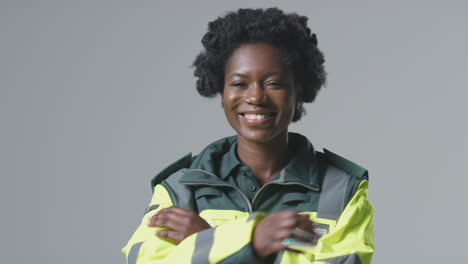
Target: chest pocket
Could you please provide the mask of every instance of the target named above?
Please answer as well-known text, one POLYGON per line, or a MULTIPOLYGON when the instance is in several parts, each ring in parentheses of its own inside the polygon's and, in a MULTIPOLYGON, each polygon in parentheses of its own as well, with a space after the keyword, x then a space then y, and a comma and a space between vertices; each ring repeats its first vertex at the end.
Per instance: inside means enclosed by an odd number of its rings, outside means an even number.
POLYGON ((280 204, 287 206, 296 206, 299 204, 303 203, 310 202, 311 198, 310 195, 309 195, 302 193, 288 193, 283 196, 282 203, 280 204))
POLYGON ((197 189, 195 192, 195 199, 197 200, 205 198, 206 199, 220 197, 222 194, 220 190, 210 187, 204 187, 197 189))
POLYGON ((196 206, 199 213, 205 209, 216 208, 216 205, 219 201, 223 193, 219 190, 211 187, 202 187, 195 190, 194 194, 196 206))
POLYGON ((311 211, 310 204, 311 200, 311 196, 309 194, 303 193, 293 192, 295 193, 286 193, 282 195, 277 205, 274 210, 277 211, 279 210, 292 209, 300 211, 311 211))
POLYGON ((217 226, 225 223, 231 221, 247 216, 249 213, 237 210, 233 210, 232 206, 229 206, 230 203, 228 199, 223 199, 224 195, 221 190, 216 188, 210 187, 201 187, 196 190, 194 194, 199 211, 199 215, 204 219, 212 226, 217 226))
POLYGON ((236 210, 222 210, 208 209, 203 211, 199 214, 204 220, 205 220, 213 227, 232 221, 242 218, 246 218, 249 214, 250 213, 236 210))
POLYGON ((222 210, 239 210, 244 211, 245 201, 241 198, 239 199, 236 195, 240 196, 234 189, 230 188, 223 188, 208 186, 203 186, 195 189, 193 195, 194 195, 197 212, 199 213, 205 210, 211 209, 222 210))

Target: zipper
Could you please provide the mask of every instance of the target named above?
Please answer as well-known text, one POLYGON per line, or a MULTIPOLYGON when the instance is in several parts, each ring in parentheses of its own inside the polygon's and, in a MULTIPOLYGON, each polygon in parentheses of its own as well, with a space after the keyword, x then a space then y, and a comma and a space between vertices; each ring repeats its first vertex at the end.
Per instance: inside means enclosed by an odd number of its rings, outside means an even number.
MULTIPOLYGON (((195 186, 196 185, 214 186, 221 187, 230 187, 236 189, 241 195, 245 201, 248 207, 249 213, 252 213, 252 205, 249 200, 246 194, 242 192, 242 190, 236 186, 228 184, 220 184, 208 183, 188 182, 181 182, 182 184, 187 185, 195 186)), ((191 169, 186 171, 199 171, 213 176, 217 178, 219 177, 210 172, 199 169, 191 169)))
MULTIPOLYGON (((195 186, 196 185, 215 186, 220 187, 229 187, 233 188, 239 192, 245 201, 248 207, 249 213, 253 213, 253 207, 255 200, 261 191, 265 188, 270 185, 275 185, 273 184, 286 186, 291 185, 298 185, 306 188, 311 190, 315 192, 319 192, 319 189, 315 187, 312 187, 308 185, 296 182, 292 182, 286 183, 280 181, 282 180, 277 180, 268 183, 261 187, 257 193, 253 196, 252 204, 246 194, 239 188, 236 186, 228 184, 219 184, 209 183, 187 182, 182 182, 182 184, 187 185, 195 186)), ((208 174, 217 178, 219 177, 210 172, 204 170, 198 169, 191 169, 186 171, 199 171, 208 174)))

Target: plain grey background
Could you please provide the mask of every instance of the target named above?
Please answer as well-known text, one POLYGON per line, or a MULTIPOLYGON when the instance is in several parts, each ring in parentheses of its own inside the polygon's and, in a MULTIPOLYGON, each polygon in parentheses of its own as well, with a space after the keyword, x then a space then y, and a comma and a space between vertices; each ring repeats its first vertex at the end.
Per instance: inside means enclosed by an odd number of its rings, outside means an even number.
POLYGON ((370 170, 370 198, 375 208, 375 263, 461 263, 466 255, 466 206, 468 133, 467 116, 468 4, 461 1, 326 1, 139 1, 2 1, 0 12, 0 139, 1 263, 124 263, 124 258, 120 251, 136 228, 151 196, 150 178, 167 164, 189 152, 197 153, 210 142, 234 133, 225 120, 218 97, 212 100, 200 97, 194 87, 192 61, 202 48, 200 41, 209 21, 239 7, 279 7, 286 11, 308 16, 311 29, 318 35, 319 45, 325 54, 329 81, 314 103, 305 107, 308 113, 300 122, 291 126, 291 130, 306 135, 318 149, 325 147, 362 165, 370 170))

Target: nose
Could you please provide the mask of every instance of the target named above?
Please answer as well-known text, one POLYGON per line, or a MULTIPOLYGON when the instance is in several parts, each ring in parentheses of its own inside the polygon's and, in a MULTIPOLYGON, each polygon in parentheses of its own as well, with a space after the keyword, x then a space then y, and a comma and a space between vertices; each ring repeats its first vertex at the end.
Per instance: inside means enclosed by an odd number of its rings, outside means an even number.
POLYGON ((249 87, 246 94, 246 102, 249 104, 257 105, 261 104, 265 102, 266 98, 265 92, 262 86, 256 83, 254 83, 249 86, 249 87))

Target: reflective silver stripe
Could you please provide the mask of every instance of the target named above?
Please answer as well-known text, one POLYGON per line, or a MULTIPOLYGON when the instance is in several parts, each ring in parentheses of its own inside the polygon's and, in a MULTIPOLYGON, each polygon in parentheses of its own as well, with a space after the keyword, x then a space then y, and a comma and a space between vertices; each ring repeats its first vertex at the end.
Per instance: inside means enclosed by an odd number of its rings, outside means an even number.
POLYGON ((281 250, 281 251, 277 253, 277 255, 273 264, 280 264, 281 261, 284 253, 284 250, 281 250))
POLYGON ((280 179, 279 180, 280 182, 284 182, 285 175, 285 171, 283 168, 280 172, 280 179))
POLYGON ((208 264, 209 262, 209 254, 213 244, 215 228, 211 228, 200 232, 196 235, 195 246, 195 248, 192 257, 191 263, 194 264, 208 264))
POLYGON ((188 186, 179 183, 179 181, 182 177, 187 169, 184 168, 175 173, 170 176, 165 180, 174 193, 176 195, 178 204, 175 204, 178 206, 186 209, 193 210, 194 205, 193 207, 194 200, 193 202, 192 192, 188 186))
POLYGON ((131 248, 127 258, 127 264, 136 264, 136 262, 139 252, 141 245, 142 247, 143 242, 139 242, 139 243, 134 244, 131 248))
POLYGON ((316 260, 319 261, 326 262, 330 264, 361 264, 361 262, 358 255, 355 253, 352 254, 341 256, 325 259, 316 260))
POLYGON ((262 214, 259 212, 253 212, 255 213, 251 213, 248 218, 247 221, 248 222, 255 219, 255 218, 258 214, 262 214))
POLYGON ((319 200, 317 217, 327 219, 334 220, 338 219, 343 209, 347 186, 351 176, 343 171, 336 168, 332 166, 328 166, 322 186, 322 188, 319 200))

